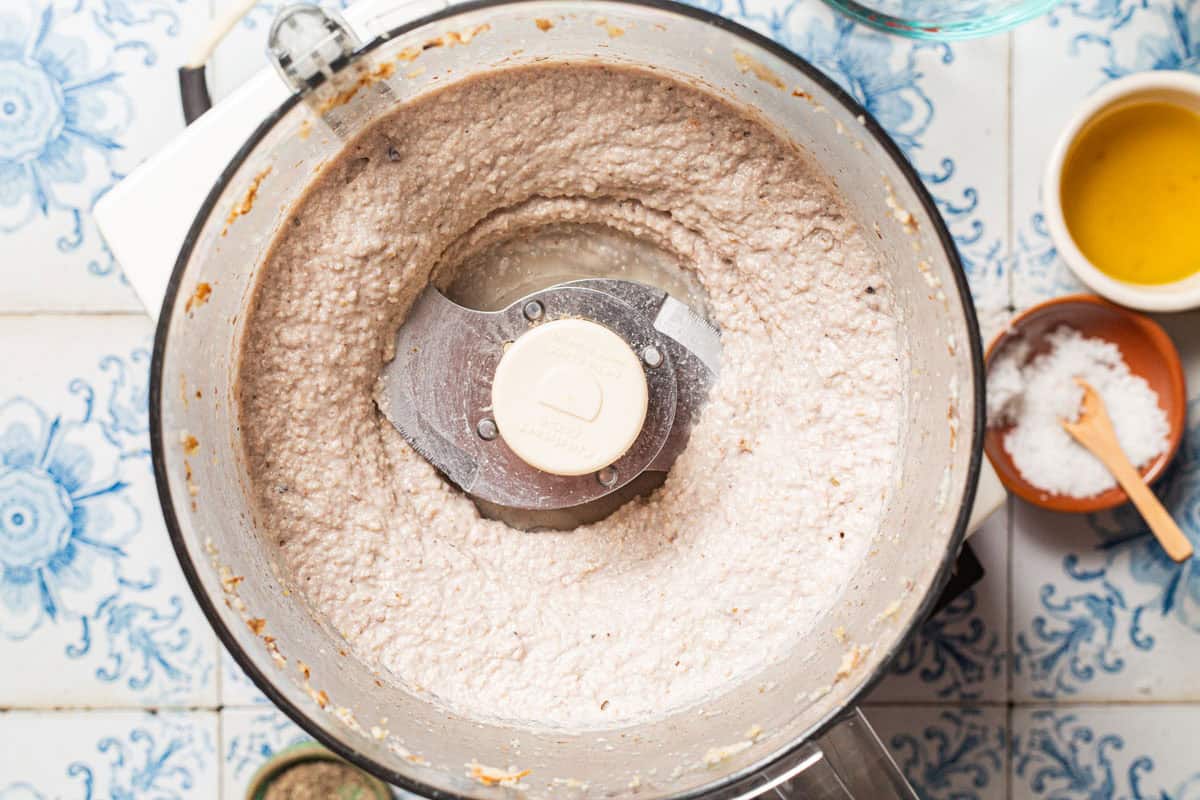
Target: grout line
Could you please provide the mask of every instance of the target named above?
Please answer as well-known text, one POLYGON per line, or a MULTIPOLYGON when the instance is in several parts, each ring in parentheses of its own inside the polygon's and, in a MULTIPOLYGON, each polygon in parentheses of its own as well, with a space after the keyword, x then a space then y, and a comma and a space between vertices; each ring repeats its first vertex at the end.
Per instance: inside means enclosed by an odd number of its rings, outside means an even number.
POLYGON ((894 707, 922 708, 927 707, 962 709, 966 708, 997 709, 1002 708, 1010 710, 1048 708, 1102 708, 1115 706, 1125 708, 1156 708, 1179 707, 1200 708, 1200 698, 1133 699, 1129 698, 1040 698, 1015 700, 953 699, 928 698, 916 700, 899 700, 875 701, 861 704, 863 709, 894 707))
POLYGON ((214 645, 216 653, 215 670, 215 675, 214 680, 215 684, 218 707, 223 707, 225 696, 223 660, 223 649, 219 640, 214 636, 215 641, 214 645))
POLYGON ((934 700, 884 702, 865 704, 859 707, 866 713, 875 710, 929 709, 946 710, 977 709, 985 709, 994 710, 1007 707, 1002 704, 994 701, 986 702, 961 704, 955 703, 950 703, 933 699, 934 700))
POLYGON ((1010 704, 1005 713, 1003 736, 1003 756, 1004 766, 1002 779, 1003 783, 1003 795, 1010 800, 1015 800, 1015 781, 1013 771, 1013 752, 1015 748, 1015 741, 1013 729, 1013 708, 1010 704))
MULTIPOLYGON (((1015 109, 1014 99, 1015 91, 1016 29, 1010 29, 1006 35, 1006 87, 1005 98, 1006 104, 1005 159, 1007 168, 1006 183, 1006 248, 1007 266, 1006 275, 1009 313, 1016 310, 1016 286, 1019 269, 1015 238, 1015 172, 1016 162, 1014 125, 1015 109)), ((1004 652, 1006 698, 1010 707, 1009 715, 1011 719, 1015 665, 1013 657, 1014 649, 1014 568, 1015 504, 1010 494, 1005 503, 1006 523, 1006 583, 1005 604, 1006 610, 1004 652)), ((1010 797, 1012 789, 1009 785, 1008 789, 1010 797)))
POLYGON ((224 705, 224 687, 223 648, 218 638, 214 636, 213 644, 216 655, 214 680, 216 689, 218 706, 217 713, 216 753, 217 771, 217 797, 224 799, 225 775, 225 722, 226 716, 224 712, 228 707, 224 705))
POLYGON ((860 706, 864 709, 894 707, 920 708, 929 707, 963 709, 967 708, 996 709, 1003 708, 1009 710, 1035 708, 1063 708, 1112 707, 1133 708, 1200 707, 1200 697, 1184 698, 1038 698, 1013 700, 946 698, 928 698, 908 700, 903 699, 865 702, 860 706))
POLYGON ((65 318, 116 318, 120 317, 131 318, 140 318, 150 322, 150 318, 146 311, 103 309, 97 310, 40 309, 38 310, 0 310, 0 320, 13 319, 42 319, 65 318))
POLYGON ((1015 607, 1014 600, 1015 582, 1014 578, 1015 568, 1014 560, 1016 528, 1015 524, 1016 502, 1011 495, 1005 500, 1006 526, 1006 560, 1007 566, 1005 603, 1006 607, 1004 658, 1006 681, 1006 698, 1009 705, 1013 702, 1015 678, 1015 607))
POLYGON ((1015 800, 1015 782, 1012 755, 1014 740, 1013 722, 1014 712, 1014 676, 1015 670, 1014 649, 1014 604, 1013 600, 1014 584, 1014 551, 1016 503, 1011 495, 1005 500, 1006 528, 1006 562, 1007 566, 1005 603, 1006 613, 1004 636, 1005 695, 1006 699, 1003 726, 1003 796, 1009 800, 1015 800))
POLYGON ((1105 698, 1037 698, 1029 700, 1010 701, 1009 706, 1015 709, 1032 708, 1103 708, 1116 706, 1126 708, 1200 707, 1200 698, 1164 698, 1160 699, 1150 698, 1143 699, 1121 698, 1105 698))
POLYGON ((274 704, 265 702, 248 702, 226 704, 181 706, 171 705, 154 706, 124 705, 101 706, 97 705, 8 705, 0 707, 0 715, 11 713, 26 713, 30 712, 71 714, 84 713, 127 713, 132 712, 154 714, 164 713, 221 712, 240 710, 278 710, 274 704))
MULTIPOLYGON (((1015 671, 1014 647, 1015 625, 1014 593, 1016 516, 1016 505, 1011 495, 1005 501, 1006 533, 1005 619, 1003 651, 1005 678, 1004 748, 1003 795, 1010 800, 1014 800, 1016 791, 1012 761, 1015 671)), ((1006 242, 1008 306, 1010 314, 1016 309, 1016 289, 1020 264, 1016 250, 1015 168, 1016 164, 1015 139, 1015 86, 1016 30, 1010 30, 1006 37, 1006 146, 1006 242)))
MULTIPOLYGON (((109 706, 91 705, 8 705, 0 707, 0 715, 11 713, 42 712, 49 713, 79 713, 134 712, 155 714, 164 713, 213 712, 254 709, 261 710, 278 710, 277 706, 269 702, 241 702, 237 703, 210 705, 193 705, 189 706, 175 705, 148 706, 134 705, 113 705, 109 706)), ((1200 699, 1194 703, 1200 705, 1200 699)), ((1188 704, 1184 702, 1176 704, 1188 704)))
POLYGON ((0 708, 0 715, 12 713, 26 713, 30 712, 75 714, 80 713, 127 713, 132 712, 153 714, 168 713, 219 712, 230 707, 218 705, 201 705, 183 706, 169 705, 155 706, 121 705, 104 706, 92 705, 28 705, 7 705, 0 708))
POLYGON ((1007 173, 1006 180, 1006 201, 1007 205, 1006 224, 1006 254, 1008 265, 1006 276, 1009 310, 1015 309, 1016 299, 1016 277, 1018 261, 1015 250, 1015 184, 1014 180, 1015 164, 1014 111, 1014 69, 1016 49, 1015 44, 1016 32, 1010 30, 1007 35, 1006 62, 1006 128, 1005 137, 1007 173))
POLYGON ((217 790, 217 798, 224 798, 225 776, 226 767, 225 754, 225 731, 226 715, 222 712, 217 712, 216 736, 217 790))
POLYGON ((939 698, 926 698, 922 699, 904 699, 873 701, 862 703, 861 708, 868 709, 875 707, 929 707, 962 708, 1006 708, 1011 704, 1006 700, 987 699, 939 698))

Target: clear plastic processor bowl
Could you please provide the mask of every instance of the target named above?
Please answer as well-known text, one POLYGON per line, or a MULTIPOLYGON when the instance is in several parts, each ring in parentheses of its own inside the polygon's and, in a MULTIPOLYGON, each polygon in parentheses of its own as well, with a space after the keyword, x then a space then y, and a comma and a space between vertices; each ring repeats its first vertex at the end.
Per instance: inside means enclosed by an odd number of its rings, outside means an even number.
MULTIPOLYGON (((274 53, 280 76, 262 73, 193 124, 158 163, 201 143, 179 163, 190 168, 221 142, 242 142, 219 176, 194 180, 210 191, 185 237, 169 283, 161 280, 169 259, 149 260, 159 280, 139 280, 144 300, 164 292, 151 368, 150 423, 156 477, 168 531, 191 587, 223 644, 269 699, 329 748, 395 785, 432 798, 601 798, 748 798, 769 792, 805 770, 804 797, 846 797, 848 774, 872 784, 852 794, 861 798, 912 797, 911 790, 892 792, 886 752, 850 746, 864 726, 852 709, 934 607, 965 536, 979 475, 983 433, 983 367, 978 328, 963 269, 945 225, 913 168, 874 118, 813 66, 761 36, 705 11, 658 0, 474 2, 407 14, 413 3, 359 0, 337 18, 306 10, 274 53), (698 85, 746 108, 821 163, 878 249, 880 264, 894 288, 901 340, 909 355, 900 461, 871 553, 856 569, 842 601, 798 642, 793 653, 705 704, 635 726, 609 730, 532 730, 449 712, 347 654, 344 640, 318 617, 278 560, 277 546, 256 521, 234 407, 239 346, 261 257, 322 164, 339 153, 345 142, 400 103, 482 71, 545 60, 602 62, 643 67, 698 85), (468 763, 519 768, 520 789, 473 775, 468 763), (229 127, 229 108, 253 107, 244 132, 229 127)), ((187 182, 141 173, 117 191, 171 210, 187 182)), ((158 234, 137 214, 124 221, 106 215, 106 236, 132 243, 114 251, 134 255, 158 234)))
POLYGON ((950 40, 980 37, 1003 32, 1047 12, 1061 0, 861 0, 825 0, 828 4, 864 23, 883 30, 912 38, 932 40, 950 40))

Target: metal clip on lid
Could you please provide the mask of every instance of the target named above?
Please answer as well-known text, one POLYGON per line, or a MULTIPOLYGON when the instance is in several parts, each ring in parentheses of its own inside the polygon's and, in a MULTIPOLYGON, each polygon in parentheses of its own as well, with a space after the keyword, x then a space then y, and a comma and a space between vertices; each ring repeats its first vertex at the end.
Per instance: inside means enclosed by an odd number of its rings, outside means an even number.
POLYGON ((268 55, 281 78, 298 93, 305 93, 333 78, 335 72, 345 66, 362 43, 336 12, 313 5, 292 5, 282 10, 274 21, 268 35, 268 55))

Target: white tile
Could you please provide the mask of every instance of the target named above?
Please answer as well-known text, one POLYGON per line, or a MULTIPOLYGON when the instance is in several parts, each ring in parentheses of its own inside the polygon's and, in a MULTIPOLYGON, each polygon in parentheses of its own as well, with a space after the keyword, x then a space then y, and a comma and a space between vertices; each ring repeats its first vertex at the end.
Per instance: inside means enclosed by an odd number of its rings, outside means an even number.
POLYGON ((1002 707, 977 707, 949 708, 941 706, 907 706, 874 706, 867 710, 867 717, 902 771, 923 800, 1001 800, 1007 797, 1007 755, 1006 710, 1002 707))
POLYGON ((1071 46, 1074 39, 1095 27, 1067 12, 1055 16, 1033 21, 1015 31, 1013 59, 1013 165, 1014 291, 1016 306, 1023 307, 1055 295, 1080 290, 1081 286, 1059 258, 1042 220, 1041 187, 1042 175, 1052 147, 1077 106, 1101 82, 1096 72, 1099 66, 1097 50, 1071 46))
POLYGON ((16 800, 39 800, 43 798, 146 798, 210 800, 218 796, 220 767, 217 751, 217 716, 214 711, 152 714, 137 712, 37 712, 0 712, 0 797, 16 800))
POLYGON ((90 215, 95 200, 182 127, 176 73, 189 43, 208 25, 208 0, 145 0, 135 3, 83 0, 74 3, 33 0, 8 0, 3 7, 7 22, 0 32, 0 76, 26 86, 37 99, 18 122, 6 122, 0 137, 0 240, 0 311, 141 310, 104 245, 90 215))
POLYGON ((1007 699, 1008 667, 1007 650, 1008 532, 1008 509, 1004 508, 994 514, 969 541, 986 572, 981 581, 924 624, 899 652, 892 663, 891 672, 867 698, 865 703, 924 703, 1003 702, 1007 699))
POLYGON ((88 317, 0 317, 0 342, 4 342, 5 377, 0 379, 0 629, 0 706, 216 706, 216 641, 182 577, 164 528, 149 459, 147 404, 150 324, 143 316, 96 316, 88 317))
POLYGON ((913 56, 925 80, 927 95, 933 105, 930 123, 910 157, 918 167, 958 245, 977 305, 983 317, 1009 306, 1009 284, 1004 252, 1008 221, 1007 73, 1008 53, 1004 36, 953 44, 931 58, 927 50, 916 48, 913 56), (973 98, 965 114, 963 98, 973 98))
POLYGON ((1012 797, 1017 798, 1116 798, 1186 800, 1200 795, 1200 765, 1196 758, 1195 743, 1200 736, 1200 706, 1085 706, 1050 708, 1017 708, 1013 713, 1012 797))
MULTIPOLYGON (((218 102, 263 67, 267 67, 266 46, 267 34, 276 13, 289 3, 267 0, 259 3, 240 21, 234 26, 215 52, 207 71, 209 90, 214 103, 218 102)), ((218 15, 235 4, 235 0, 214 0, 214 6, 218 15)))
POLYGON ((261 708, 224 709, 220 714, 221 734, 223 745, 223 770, 222 791, 225 798, 242 798, 249 781, 261 765, 277 752, 296 744, 313 740, 278 710, 270 706, 261 708))

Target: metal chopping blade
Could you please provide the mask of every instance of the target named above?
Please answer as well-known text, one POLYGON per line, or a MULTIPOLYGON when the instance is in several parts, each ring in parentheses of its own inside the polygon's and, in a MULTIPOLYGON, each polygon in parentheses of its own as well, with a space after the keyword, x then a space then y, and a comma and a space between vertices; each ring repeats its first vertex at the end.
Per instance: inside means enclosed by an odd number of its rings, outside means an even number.
POLYGON ((556 285, 524 297, 501 311, 483 312, 459 306, 430 285, 417 300, 397 334, 395 358, 385 367, 375 395, 378 407, 417 452, 478 502, 482 511, 521 527, 571 527, 606 515, 630 498, 657 486, 686 443, 690 428, 718 373, 721 345, 718 331, 689 307, 658 289, 635 282, 611 279, 589 279, 556 285), (601 324, 621 337, 641 359, 648 392, 646 418, 640 433, 624 455, 598 473, 572 476, 553 475, 534 468, 517 456, 500 437, 491 416, 491 382, 506 346, 537 325, 564 318, 584 319, 601 324))

